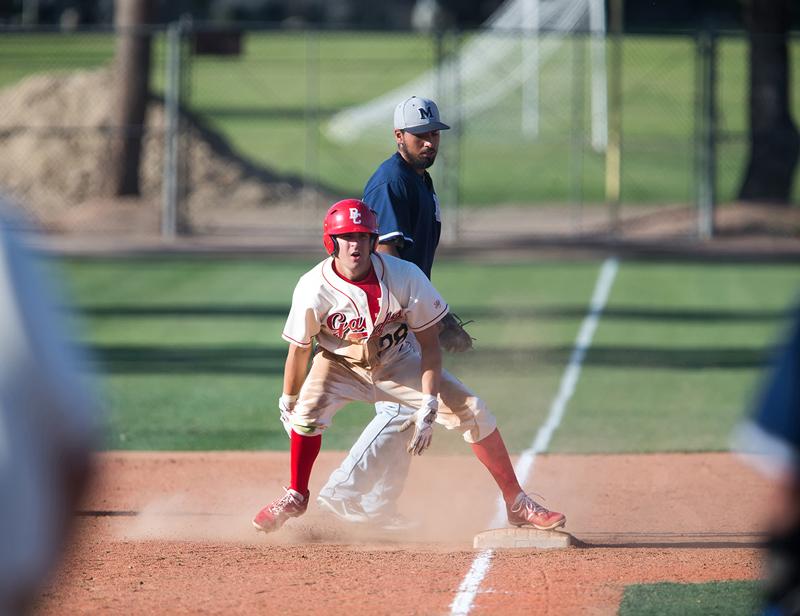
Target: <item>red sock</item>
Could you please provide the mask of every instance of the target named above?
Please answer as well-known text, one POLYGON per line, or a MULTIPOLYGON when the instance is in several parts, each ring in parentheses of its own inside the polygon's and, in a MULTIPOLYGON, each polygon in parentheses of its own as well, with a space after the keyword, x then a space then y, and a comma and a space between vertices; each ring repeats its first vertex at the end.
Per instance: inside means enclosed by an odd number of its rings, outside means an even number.
POLYGON ((507 503, 512 503, 522 490, 515 473, 499 429, 496 429, 487 437, 478 442, 471 445, 476 456, 488 470, 502 491, 504 499, 507 503))
POLYGON ((308 492, 308 485, 312 467, 321 448, 321 443, 322 435, 308 436, 302 436, 293 431, 291 433, 291 481, 290 488, 306 496, 308 492))

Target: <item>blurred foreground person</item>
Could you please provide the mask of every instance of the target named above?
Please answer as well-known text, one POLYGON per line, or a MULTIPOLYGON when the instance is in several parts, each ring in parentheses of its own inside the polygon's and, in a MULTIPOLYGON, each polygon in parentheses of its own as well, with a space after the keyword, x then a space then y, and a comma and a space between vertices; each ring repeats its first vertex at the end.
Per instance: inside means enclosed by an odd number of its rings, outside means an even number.
POLYGON ((96 425, 96 405, 79 373, 79 360, 65 338, 61 323, 63 316, 45 284, 40 268, 20 242, 8 204, 0 198, 0 614, 20 614, 31 610, 36 597, 54 566, 64 544, 72 512, 88 478, 90 452, 96 425))
POLYGON ((766 575, 764 586, 764 616, 784 616, 800 614, 800 307, 795 313, 787 343, 781 349, 758 398, 752 416, 737 435, 737 446, 744 454, 756 454, 747 458, 761 471, 777 483, 777 501, 771 506, 766 575))

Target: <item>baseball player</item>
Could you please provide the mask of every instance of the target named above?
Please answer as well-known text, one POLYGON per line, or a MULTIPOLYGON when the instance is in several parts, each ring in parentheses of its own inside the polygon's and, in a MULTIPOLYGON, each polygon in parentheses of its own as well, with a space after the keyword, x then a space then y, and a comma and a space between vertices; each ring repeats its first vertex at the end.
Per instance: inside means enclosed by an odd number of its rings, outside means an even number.
MULTIPOLYGON (((397 104, 394 115, 394 135, 398 151, 381 164, 366 184, 363 200, 377 213, 379 232, 377 251, 399 257, 417 265, 429 279, 441 231, 440 206, 428 169, 436 159, 441 131, 451 128, 441 121, 438 107, 433 100, 413 96, 397 104)), ((374 524, 389 530, 401 530, 415 525, 396 512, 396 502, 403 489, 409 471, 410 459, 405 450, 406 438, 398 430, 407 415, 415 409, 401 409, 397 402, 381 401, 375 404, 376 415, 363 431, 340 466, 333 472, 317 498, 317 504, 343 521, 374 524)))
POLYGON ((0 614, 20 614, 32 609, 37 595, 56 562, 67 536, 72 510, 86 485, 90 467, 90 452, 97 433, 97 405, 78 369, 82 362, 77 350, 67 342, 62 326, 62 310, 31 255, 20 242, 10 207, 0 199, 0 614))
POLYGON ((331 206, 323 222, 323 243, 330 256, 300 278, 294 292, 291 309, 282 336, 290 344, 285 365, 283 394, 278 402, 283 420, 291 426, 291 482, 284 495, 263 508, 253 519, 254 526, 265 533, 279 529, 287 519, 305 513, 310 495, 308 485, 312 467, 321 447, 322 432, 330 426, 337 411, 349 401, 390 401, 416 410, 405 416, 400 432, 414 428, 407 442, 407 453, 421 455, 431 443, 434 422, 459 431, 498 484, 506 503, 509 523, 519 526, 530 525, 540 529, 553 529, 565 524, 565 516, 542 507, 521 490, 495 419, 482 400, 442 368, 437 324, 446 316, 449 307, 419 268, 410 262, 375 252, 379 231, 375 214, 364 202, 350 198, 331 206), (415 334, 417 345, 408 343, 409 331, 415 334), (312 343, 315 338, 318 348, 312 359, 312 343))

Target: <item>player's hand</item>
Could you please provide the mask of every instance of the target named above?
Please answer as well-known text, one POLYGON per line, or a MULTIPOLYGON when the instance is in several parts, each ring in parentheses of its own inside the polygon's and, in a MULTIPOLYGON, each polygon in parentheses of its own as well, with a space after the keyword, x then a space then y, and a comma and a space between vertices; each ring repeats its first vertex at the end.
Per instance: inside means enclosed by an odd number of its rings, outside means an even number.
POLYGON ((292 420, 291 416, 293 412, 298 396, 294 395, 282 394, 279 399, 278 404, 280 415, 280 419, 286 432, 288 437, 291 438, 292 426, 292 420))
POLYGON ((438 409, 438 399, 430 395, 425 395, 420 409, 413 414, 400 426, 400 431, 404 431, 414 425, 414 432, 407 448, 408 453, 415 455, 421 455, 430 445, 432 440, 433 428, 438 409))

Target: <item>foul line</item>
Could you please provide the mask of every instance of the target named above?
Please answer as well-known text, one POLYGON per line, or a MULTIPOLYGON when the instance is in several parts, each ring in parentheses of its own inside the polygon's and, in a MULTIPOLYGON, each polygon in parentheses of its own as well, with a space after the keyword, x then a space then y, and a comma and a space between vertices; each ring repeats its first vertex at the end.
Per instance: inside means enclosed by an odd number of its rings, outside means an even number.
MULTIPOLYGON (((618 269, 618 259, 609 257, 603 264, 596 283, 588 312, 577 335, 568 365, 562 377, 558 392, 552 403, 546 421, 539 429, 531 447, 523 452, 515 467, 515 471, 520 483, 524 485, 532 471, 537 454, 545 451, 562 419, 568 402, 574 393, 585 356, 590 346, 600 318, 605 306, 618 269)), ((470 611, 481 584, 490 567, 494 551, 490 549, 480 552, 474 560, 470 569, 460 585, 455 598, 451 604, 450 616, 466 616, 470 611)), ((505 504, 500 497, 496 514, 491 527, 505 525, 505 504)))

